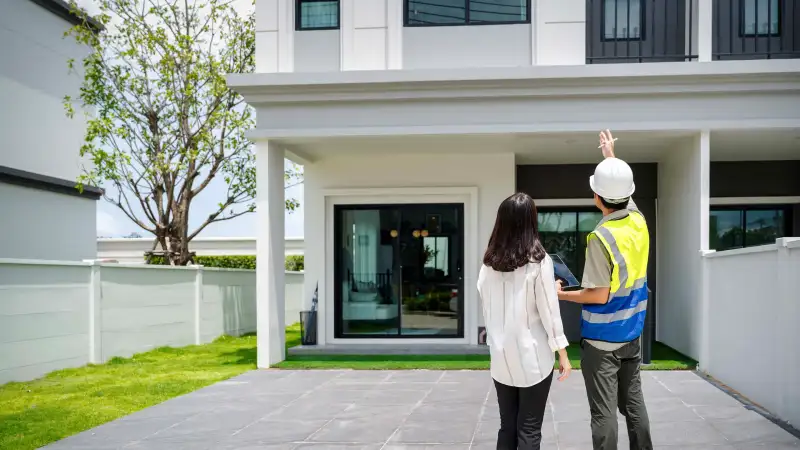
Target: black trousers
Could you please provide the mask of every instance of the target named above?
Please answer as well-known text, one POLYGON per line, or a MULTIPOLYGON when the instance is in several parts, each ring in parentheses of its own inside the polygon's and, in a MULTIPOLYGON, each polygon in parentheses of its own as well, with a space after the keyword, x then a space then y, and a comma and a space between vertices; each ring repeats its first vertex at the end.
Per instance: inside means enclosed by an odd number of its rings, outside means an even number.
POLYGON ((591 411, 591 425, 593 440, 593 449, 598 450, 617 450, 618 437, 617 410, 625 417, 631 450, 653 450, 653 445, 651 439, 649 421, 642 390, 640 374, 641 356, 641 339, 637 339, 612 352, 601 351, 590 344, 582 342, 582 369, 591 411))
POLYGON ((538 384, 528 387, 522 388, 510 386, 494 381, 497 394, 500 414, 500 429, 498 433, 497 450, 539 450, 541 442, 541 431, 547 400, 553 377, 553 372, 538 384))

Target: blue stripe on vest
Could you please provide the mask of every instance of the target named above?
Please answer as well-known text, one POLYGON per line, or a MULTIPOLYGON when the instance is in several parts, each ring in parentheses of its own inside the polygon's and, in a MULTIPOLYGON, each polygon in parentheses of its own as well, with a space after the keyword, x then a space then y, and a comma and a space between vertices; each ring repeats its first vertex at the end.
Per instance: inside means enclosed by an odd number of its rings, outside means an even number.
POLYGON ((643 329, 646 316, 646 310, 638 313, 628 319, 609 323, 591 323, 581 320, 581 334, 583 338, 611 342, 628 342, 638 338, 641 334, 643 329))
POLYGON ((584 308, 592 313, 609 314, 619 311, 636 307, 637 304, 648 299, 648 287, 646 281, 643 286, 630 292, 630 294, 620 297, 613 297, 608 303, 600 305, 585 305, 584 308))

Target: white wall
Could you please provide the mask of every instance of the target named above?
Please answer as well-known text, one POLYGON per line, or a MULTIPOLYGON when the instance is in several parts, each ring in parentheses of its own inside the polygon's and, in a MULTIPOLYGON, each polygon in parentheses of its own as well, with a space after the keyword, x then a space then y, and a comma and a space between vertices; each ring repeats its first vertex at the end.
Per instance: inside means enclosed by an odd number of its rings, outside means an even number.
POLYGON ((30 1, 1 1, 0 6, 0 54, 0 135, 4 139, 0 151, 0 165, 74 181, 82 169, 78 154, 84 136, 85 122, 81 111, 76 111, 75 119, 66 118, 63 102, 64 95, 77 96, 82 78, 80 73, 68 73, 67 61, 74 57, 77 68, 88 50, 62 35, 71 26, 68 22, 30 1))
MULTIPOLYGON (((95 258, 96 238, 96 200, 88 198, 67 195, 36 189, 0 183, 0 204, 2 208, 0 215, 0 258, 16 258, 78 261, 95 258)), ((0 150, 0 157, 6 154, 0 150)))
POLYGON ((340 49, 341 39, 339 30, 316 30, 312 31, 296 32, 294 39, 294 71, 299 72, 322 72, 339 71, 341 66, 341 54, 340 49))
MULTIPOLYGON (((153 245, 153 238, 97 238, 96 243, 96 259, 112 260, 122 263, 144 264, 144 253, 151 250, 153 245)), ((190 250, 201 256, 254 255, 256 255, 256 237, 211 237, 207 238, 199 237, 190 241, 190 250)), ((285 243, 285 255, 302 255, 304 251, 304 238, 286 238, 285 243)), ((95 259, 93 255, 86 258, 87 259, 95 259)))
POLYGON ((80 263, 61 263, 50 265, 42 263, 36 265, 7 263, 0 260, 0 384, 14 380, 29 380, 56 369, 80 366, 89 362, 89 316, 90 266, 80 263))
POLYGON ((535 57, 534 64, 541 65, 585 65, 586 47, 586 0, 533 0, 534 5, 535 57))
POLYGON ((531 24, 413 27, 404 27, 404 0, 340 0, 340 30, 295 30, 295 9, 293 0, 256 0, 256 50, 257 72, 309 72, 351 70, 377 70, 504 66, 585 64, 586 9, 584 0, 532 0, 531 24))
POLYGON ((527 66, 532 64, 531 24, 515 24, 509 25, 460 26, 426 27, 407 27, 403 29, 403 69, 456 68, 465 67, 494 67, 527 66))
POLYGON ((657 306, 657 340, 697 359, 701 351, 702 312, 701 301, 701 261, 700 250, 708 249, 709 183, 709 132, 702 132, 693 138, 685 140, 665 155, 658 163, 658 189, 657 212, 658 227, 657 244, 657 277, 658 281, 657 306))
MULTIPOLYGON (((505 153, 460 155, 456 154, 449 155, 425 153, 425 149, 416 149, 417 154, 393 155, 367 155, 330 157, 305 166, 305 209, 304 234, 306 241, 305 283, 306 301, 308 302, 318 282, 320 286, 319 300, 332 315, 333 297, 323 285, 324 278, 333 279, 333 266, 326 263, 326 227, 333 227, 326 220, 325 191, 334 189, 395 188, 477 187, 477 254, 474 262, 476 275, 480 264, 480 256, 485 248, 495 220, 496 210, 502 200, 514 193, 516 184, 515 176, 516 170, 514 155, 505 153)), ((483 321, 475 294, 467 297, 474 304, 467 304, 466 308, 472 308, 480 325, 483 321)), ((465 279, 465 289, 473 292, 476 280, 465 279)), ((403 201, 414 202, 414 196, 404 196, 403 201)), ((468 244, 474 236, 466 235, 465 238, 468 244)), ((468 334, 474 330, 464 330, 468 334)))
POLYGON ((709 314, 707 320, 707 355, 701 362, 702 369, 795 427, 800 426, 800 355, 797 346, 800 341, 800 329, 797 325, 797 319, 800 315, 800 276, 800 238, 785 238, 772 245, 706 254, 703 259, 708 287, 706 297, 709 314))
MULTIPOLYGON (((58 369, 80 366, 90 362, 103 362, 115 356, 128 357, 136 353, 163 346, 180 346, 209 342, 223 334, 237 335, 256 331, 256 271, 189 267, 173 267, 0 259, 0 382, 29 380, 58 369)), ((296 323, 303 298, 303 274, 287 274, 286 324, 296 323)))

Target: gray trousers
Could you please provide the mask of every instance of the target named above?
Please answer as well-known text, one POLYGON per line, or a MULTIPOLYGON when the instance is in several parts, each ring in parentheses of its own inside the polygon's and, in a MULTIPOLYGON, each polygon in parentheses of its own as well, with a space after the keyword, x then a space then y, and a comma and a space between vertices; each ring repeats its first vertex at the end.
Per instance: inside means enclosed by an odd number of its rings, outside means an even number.
POLYGON ((593 446, 594 450, 617 450, 618 436, 617 408, 626 419, 631 450, 649 450, 653 448, 651 440, 649 421, 643 395, 640 375, 641 353, 640 338, 612 352, 600 350, 582 341, 582 360, 581 364, 591 412, 591 423, 593 446))

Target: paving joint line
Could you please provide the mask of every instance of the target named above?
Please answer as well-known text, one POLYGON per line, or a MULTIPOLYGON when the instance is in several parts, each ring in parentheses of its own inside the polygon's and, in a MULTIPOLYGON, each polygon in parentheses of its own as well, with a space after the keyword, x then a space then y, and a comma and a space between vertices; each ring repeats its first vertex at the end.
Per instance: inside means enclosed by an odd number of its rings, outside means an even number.
POLYGON ((484 414, 486 410, 486 405, 490 396, 492 387, 490 386, 485 397, 478 414, 478 419, 469 444, 469 449, 471 450, 474 444, 474 441, 481 423, 481 418, 484 414))
POLYGON ((254 421, 242 428, 236 431, 230 435, 230 437, 235 436, 246 429, 255 424, 262 421, 283 410, 287 407, 301 399, 306 397, 317 391, 327 384, 347 373, 343 371, 331 378, 292 400, 273 411, 262 417, 254 421))
POLYGON ((446 374, 446 371, 443 370, 436 382, 432 384, 431 388, 427 390, 426 394, 418 401, 392 433, 386 440, 381 447, 380 450, 383 450, 387 446, 389 442, 399 430, 406 423, 408 419, 413 413, 424 401, 430 394, 436 386, 446 374))

